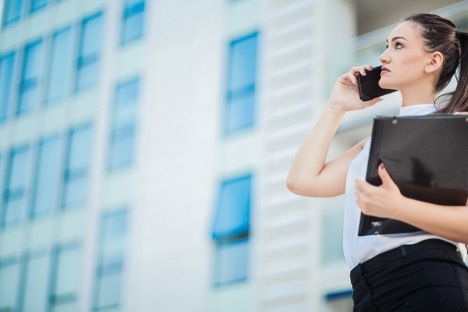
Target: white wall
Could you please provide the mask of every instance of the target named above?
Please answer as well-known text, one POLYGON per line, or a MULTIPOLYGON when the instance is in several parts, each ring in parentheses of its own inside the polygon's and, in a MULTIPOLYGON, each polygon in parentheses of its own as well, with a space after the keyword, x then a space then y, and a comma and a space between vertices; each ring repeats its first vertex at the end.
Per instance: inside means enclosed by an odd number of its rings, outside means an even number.
POLYGON ((216 181, 215 177, 216 149, 218 141, 223 61, 223 12, 221 2, 216 0, 190 1, 148 1, 148 16, 151 20, 147 35, 147 45, 145 53, 144 99, 142 106, 139 125, 141 132, 136 180, 139 186, 136 192, 131 251, 131 266, 128 272, 128 281, 126 311, 205 311, 208 294, 211 288, 211 267, 210 222, 214 205, 216 181))

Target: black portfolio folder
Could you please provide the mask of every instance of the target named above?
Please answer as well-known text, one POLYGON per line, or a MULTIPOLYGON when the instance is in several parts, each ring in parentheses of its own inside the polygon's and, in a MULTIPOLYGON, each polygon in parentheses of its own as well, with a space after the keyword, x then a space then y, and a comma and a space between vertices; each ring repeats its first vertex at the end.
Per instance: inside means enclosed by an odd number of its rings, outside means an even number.
MULTIPOLYGON (((423 201, 444 205, 465 205, 468 197, 468 115, 450 115, 442 114, 440 115, 380 117, 374 119, 366 180, 370 183, 377 186, 382 183, 378 173, 378 165, 382 162, 404 196, 423 201)), ((405 233, 418 231, 418 228, 396 220, 368 216, 361 213, 358 236, 363 236, 367 235, 405 233)))

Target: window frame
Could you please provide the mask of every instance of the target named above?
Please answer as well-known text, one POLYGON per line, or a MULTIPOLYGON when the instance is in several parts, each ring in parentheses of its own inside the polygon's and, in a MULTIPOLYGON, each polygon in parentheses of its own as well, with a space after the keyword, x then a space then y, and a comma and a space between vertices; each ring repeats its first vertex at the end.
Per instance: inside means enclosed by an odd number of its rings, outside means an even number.
POLYGON ((123 0, 123 5, 121 18, 120 37, 120 45, 123 46, 139 40, 144 37, 146 18, 145 19, 146 14, 145 13, 147 9, 147 5, 146 0, 140 0, 136 3, 130 3, 129 5, 127 0, 123 0), (128 38, 124 38, 124 34, 127 21, 138 14, 141 14, 141 32, 136 36, 128 38))
MULTIPOLYGON (((19 53, 14 49, 6 52, 7 53, 0 54, 0 63, 6 59, 12 57, 11 71, 10 74, 11 80, 9 80, 9 84, 7 92, 7 95, 5 95, 6 100, 5 107, 5 116, 0 115, 0 125, 6 122, 13 114, 14 109, 13 105, 16 101, 15 87, 17 82, 17 73, 19 53)), ((0 103, 1 106, 4 103, 0 103)))
POLYGON ((130 210, 126 207, 122 207, 117 209, 105 212, 101 215, 97 250, 97 257, 94 280, 93 311, 103 311, 120 307, 122 305, 123 297, 118 298, 118 302, 109 305, 99 306, 100 292, 100 288, 102 279, 111 276, 120 275, 120 294, 124 294, 125 280, 126 254, 125 254, 128 244, 130 232, 131 217, 130 210), (111 244, 116 239, 122 239, 121 244, 120 257, 119 259, 108 262, 102 259, 105 251, 104 247, 106 243, 110 243, 106 239, 105 227, 107 218, 114 216, 118 216, 121 215, 125 215, 125 222, 123 231, 118 237, 110 237, 111 244))
MULTIPOLYGON (((253 173, 249 173, 238 175, 234 177, 226 178, 220 182, 217 194, 216 207, 213 218, 212 229, 212 239, 214 246, 214 254, 213 277, 212 279, 213 287, 222 287, 234 284, 246 282, 249 278, 250 262, 250 244, 251 222, 254 199, 254 185, 255 181, 253 173), (228 187, 229 184, 238 182, 246 179, 248 184, 247 205, 246 210, 247 222, 236 229, 232 229, 226 232, 224 228, 224 233, 216 233, 217 229, 217 223, 223 221, 219 221, 220 216, 223 205, 223 188, 228 187), (234 252, 242 252, 241 255, 245 261, 245 273, 227 280, 222 280, 222 275, 224 268, 223 263, 221 263, 223 257, 222 252, 231 247, 236 247, 239 243, 246 246, 237 246, 242 248, 234 252)), ((237 226, 231 224, 230 226, 237 226)))
POLYGON ((82 85, 80 83, 80 74, 84 69, 94 65, 97 66, 97 70, 99 74, 100 61, 103 47, 101 40, 99 43, 99 51, 86 55, 84 55, 84 43, 86 39, 85 36, 85 26, 91 21, 95 19, 100 19, 101 24, 100 35, 103 36, 105 28, 104 11, 100 10, 87 16, 82 19, 79 26, 79 30, 78 45, 76 51, 75 68, 73 84, 74 84, 74 88, 73 88, 76 93, 81 92, 94 87, 99 83, 99 77, 95 77, 95 81, 82 85))
POLYGON ((259 85, 259 74, 260 36, 260 32, 256 30, 252 32, 234 39, 229 42, 227 50, 225 88, 225 99, 222 113, 223 115, 221 119, 223 121, 222 130, 224 136, 228 136, 243 132, 254 128, 257 122, 258 98, 257 85, 259 85), (250 40, 255 38, 255 50, 252 56, 255 64, 254 75, 254 81, 246 83, 241 88, 233 89, 231 84, 233 68, 238 67, 234 62, 233 58, 236 45, 244 41, 250 40), (231 120, 230 110, 232 110, 233 105, 242 100, 253 100, 253 105, 249 116, 251 119, 246 123, 241 123, 231 120))

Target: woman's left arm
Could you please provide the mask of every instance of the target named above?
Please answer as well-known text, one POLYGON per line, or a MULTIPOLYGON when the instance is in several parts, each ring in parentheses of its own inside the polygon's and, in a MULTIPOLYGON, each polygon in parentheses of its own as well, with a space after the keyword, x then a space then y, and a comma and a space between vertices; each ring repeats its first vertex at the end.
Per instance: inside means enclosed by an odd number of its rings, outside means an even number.
POLYGON ((364 214, 385 218, 389 218, 399 220, 417 227, 428 232, 448 239, 466 244, 468 244, 468 206, 446 206, 434 204, 408 198, 402 195, 399 189, 390 176, 382 164, 378 170, 383 184, 377 187, 370 184, 361 178, 356 179, 356 202, 364 214))

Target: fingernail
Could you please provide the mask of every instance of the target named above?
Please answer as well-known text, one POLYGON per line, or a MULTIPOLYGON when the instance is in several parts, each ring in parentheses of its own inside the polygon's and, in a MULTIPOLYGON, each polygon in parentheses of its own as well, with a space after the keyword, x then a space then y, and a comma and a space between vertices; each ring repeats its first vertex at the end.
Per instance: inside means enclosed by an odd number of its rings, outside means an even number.
POLYGON ((382 163, 379 165, 380 169, 385 169, 384 164, 382 163))

